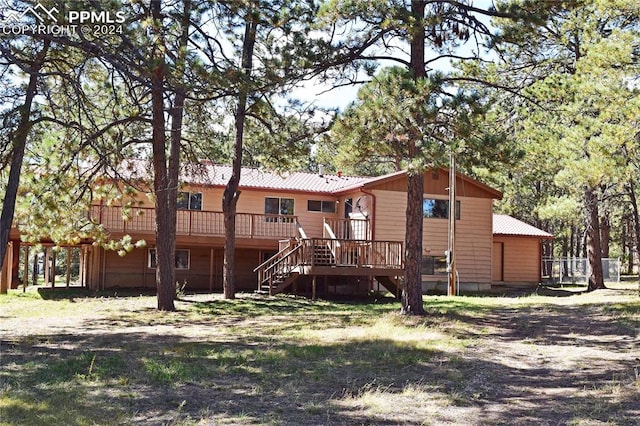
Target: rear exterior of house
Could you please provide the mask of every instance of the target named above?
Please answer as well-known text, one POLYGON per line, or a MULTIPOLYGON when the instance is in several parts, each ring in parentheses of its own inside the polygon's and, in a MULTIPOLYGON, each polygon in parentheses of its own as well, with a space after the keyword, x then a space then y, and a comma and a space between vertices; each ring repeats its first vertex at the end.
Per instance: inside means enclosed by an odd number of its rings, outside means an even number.
MULTIPOLYGON (((272 294, 284 291, 303 292, 361 293, 371 290, 389 290, 396 294, 400 291, 403 273, 406 207, 406 172, 400 172, 374 178, 300 173, 281 175, 246 168, 242 170, 236 220, 236 284, 239 291, 261 290, 272 294)), ((222 290, 224 231, 221 203, 224 187, 231 173, 230 167, 204 164, 195 172, 183 174, 178 202, 176 252, 176 280, 188 290, 216 292, 222 290)), ((135 197, 135 206, 128 209, 118 206, 96 204, 91 207, 90 216, 106 228, 114 239, 129 234, 134 241, 145 240, 146 248, 138 248, 123 256, 87 242, 81 247, 81 283, 91 289, 118 287, 155 288, 155 257, 154 210, 150 195, 140 191, 135 197)), ((493 215, 493 200, 501 198, 501 193, 462 174, 457 174, 456 252, 458 277, 462 291, 488 291, 494 281, 501 282, 508 278, 530 280, 530 275, 514 276, 504 262, 498 277, 495 261, 499 255, 503 261, 511 248, 530 251, 527 241, 513 241, 510 235, 495 234, 493 215)), ((448 242, 448 170, 441 169, 425 173, 423 256, 423 290, 444 290, 447 282, 445 253, 448 242)), ((133 162, 125 167, 133 178, 145 175, 144 164, 133 162)), ((12 235, 14 250, 19 243, 19 235, 15 229, 12 235)))

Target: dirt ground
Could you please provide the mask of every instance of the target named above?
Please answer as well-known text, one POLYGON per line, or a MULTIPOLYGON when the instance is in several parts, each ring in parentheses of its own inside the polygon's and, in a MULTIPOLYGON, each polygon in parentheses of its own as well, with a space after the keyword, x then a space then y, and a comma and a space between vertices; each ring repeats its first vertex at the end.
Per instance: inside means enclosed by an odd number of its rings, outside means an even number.
POLYGON ((540 289, 537 295, 528 297, 426 298, 427 318, 400 318, 396 302, 358 303, 313 302, 300 298, 269 298, 243 294, 233 303, 211 295, 189 295, 177 303, 178 313, 156 313, 154 297, 66 297, 49 300, 12 298, 0 303, 0 424, 293 424, 558 425, 640 425, 640 300, 635 289, 629 286, 584 295, 563 289, 540 289))

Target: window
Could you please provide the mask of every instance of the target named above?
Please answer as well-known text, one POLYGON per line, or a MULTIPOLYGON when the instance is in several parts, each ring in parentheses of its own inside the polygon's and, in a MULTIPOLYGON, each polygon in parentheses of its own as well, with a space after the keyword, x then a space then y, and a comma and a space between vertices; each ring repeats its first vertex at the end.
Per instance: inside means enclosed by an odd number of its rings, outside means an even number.
POLYGON ((308 206, 307 210, 313 212, 336 213, 336 202, 332 201, 308 200, 308 206))
MULTIPOLYGON (((423 218, 441 218, 448 219, 449 215, 449 204, 448 200, 430 199, 425 198, 423 201, 423 218)), ((460 201, 456 201, 456 220, 460 220, 460 201)))
MULTIPOLYGON (((282 198, 277 198, 265 197, 265 214, 270 215, 275 215, 294 216, 294 199, 282 198)), ((267 217, 266 220, 268 222, 290 222, 293 220, 290 218, 278 217, 267 217)))
MULTIPOLYGON (((190 269, 190 250, 184 249, 175 249, 175 268, 179 270, 186 270, 190 269)), ((148 268, 153 269, 157 267, 156 249, 149 249, 148 264, 148 268)))
POLYGON ((182 210, 202 210, 202 193, 192 192, 178 192, 177 201, 177 209, 182 210))
POLYGON ((447 275, 447 264, 445 256, 422 256, 422 275, 447 275))

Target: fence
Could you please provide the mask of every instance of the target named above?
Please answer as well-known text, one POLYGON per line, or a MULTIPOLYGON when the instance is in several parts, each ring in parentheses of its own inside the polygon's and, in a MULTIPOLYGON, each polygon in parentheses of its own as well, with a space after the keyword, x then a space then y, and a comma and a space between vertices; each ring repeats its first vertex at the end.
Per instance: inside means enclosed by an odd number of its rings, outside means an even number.
MULTIPOLYGON (((543 258, 542 263, 543 282, 551 284, 567 284, 586 285, 588 282, 590 271, 589 263, 587 258, 543 258)), ((621 263, 619 258, 603 258, 602 261, 604 281, 611 283, 620 283, 620 278, 621 263)))

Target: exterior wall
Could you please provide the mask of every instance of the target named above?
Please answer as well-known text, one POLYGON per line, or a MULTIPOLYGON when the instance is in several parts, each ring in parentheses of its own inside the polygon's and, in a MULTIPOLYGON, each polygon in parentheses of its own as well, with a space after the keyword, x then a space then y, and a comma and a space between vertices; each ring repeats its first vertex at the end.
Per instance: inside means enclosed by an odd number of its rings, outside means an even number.
MULTIPOLYGON (((522 283, 537 284, 540 280, 540 241, 538 238, 509 236, 494 236, 493 240, 494 244, 502 244, 503 249, 502 254, 503 259, 502 268, 502 281, 506 283, 522 283)), ((499 281, 500 277, 494 275, 494 281, 499 281)))
MULTIPOLYGON (((155 288, 155 268, 149 268, 148 257, 148 248, 141 248, 132 251, 121 257, 115 252, 102 249, 94 249, 94 257, 100 272, 91 282, 89 287, 94 289, 115 287, 136 288, 155 288)), ((186 283, 186 290, 217 291, 222 291, 223 250, 219 248, 195 247, 182 247, 178 246, 177 249, 188 249, 190 254, 190 264, 188 270, 176 269, 176 281, 181 284, 186 283)), ((273 253, 269 251, 251 249, 237 249, 236 254, 236 287, 238 291, 254 291, 257 287, 257 276, 252 270, 261 263, 262 253, 273 253)))
MULTIPOLYGON (((294 213, 298 218, 299 222, 309 237, 322 237, 323 217, 339 217, 339 203, 335 214, 319 212, 311 212, 307 210, 307 201, 310 200, 337 202, 338 198, 329 195, 301 193, 294 192, 258 190, 251 190, 243 189, 239 198, 237 206, 237 213, 265 214, 265 198, 269 197, 278 198, 289 198, 294 199, 294 213)), ((203 192, 203 201, 202 210, 222 212, 222 204, 223 188, 207 188, 183 186, 182 191, 203 192)))
MULTIPOLYGON (((296 193, 288 192, 273 192, 249 190, 243 190, 238 202, 237 213, 246 213, 265 214, 265 198, 270 197, 294 199, 294 213, 298 218, 298 220, 308 237, 322 237, 323 233, 323 217, 339 217, 339 206, 336 210, 336 213, 311 212, 307 211, 307 200, 314 200, 335 202, 339 201, 336 197, 319 194, 296 193)), ((220 195, 218 200, 221 200, 222 191, 220 189, 220 195)), ((209 193, 203 194, 203 198, 207 197, 209 193)), ((221 211, 221 207, 214 210, 221 211)), ((221 201, 217 202, 220 207, 221 201)))
MULTIPOLYGON (((460 215, 461 219, 457 221, 456 253, 457 268, 461 283, 491 284, 492 228, 492 198, 457 197, 460 202, 460 215)), ((406 193, 398 191, 375 190, 376 204, 375 234, 377 240, 396 240, 405 241, 405 229, 406 193)), ((447 249, 448 225, 446 219, 424 219, 423 240, 423 255, 443 256, 447 249)), ((446 276, 423 275, 423 282, 446 282, 446 276)), ((425 194, 424 197, 446 199, 441 195, 425 194)))

